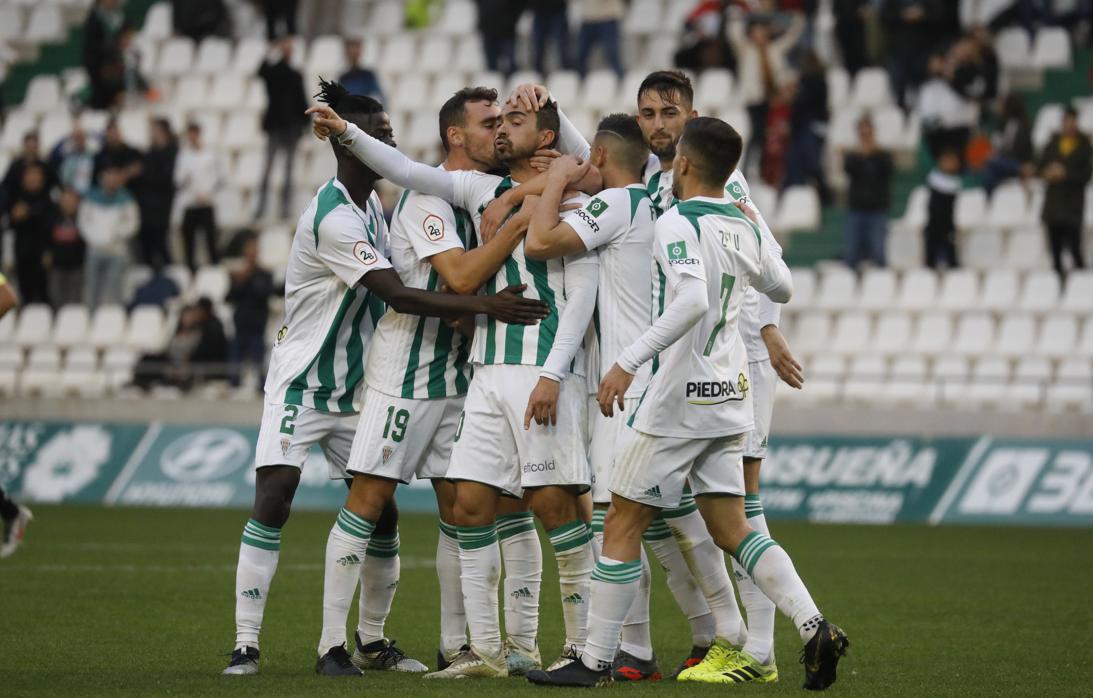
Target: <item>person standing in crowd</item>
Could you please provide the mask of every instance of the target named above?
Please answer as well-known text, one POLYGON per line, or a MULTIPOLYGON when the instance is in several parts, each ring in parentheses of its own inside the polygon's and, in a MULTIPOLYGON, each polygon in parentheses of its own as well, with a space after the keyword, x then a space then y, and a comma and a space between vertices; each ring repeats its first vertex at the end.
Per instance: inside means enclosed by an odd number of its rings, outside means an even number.
POLYGON ((555 48, 557 58, 556 69, 571 70, 568 7, 568 0, 529 0, 528 5, 532 12, 532 68, 542 75, 547 75, 547 53, 551 43, 555 48))
POLYGON ((879 267, 886 266, 886 241, 888 229, 888 213, 891 201, 891 182, 893 170, 893 162, 890 153, 881 149, 876 140, 873 124, 869 117, 863 117, 858 124, 859 143, 856 149, 845 154, 844 168, 849 180, 845 261, 852 268, 857 268, 861 261, 866 260, 879 267))
POLYGON ((979 112, 977 102, 957 89, 953 80, 954 72, 953 56, 939 53, 931 55, 928 62, 930 77, 923 85, 920 91, 917 108, 921 120, 924 138, 931 156, 936 160, 942 152, 951 151, 959 154, 962 162, 974 128, 978 122, 979 112))
POLYGON ((684 19, 683 32, 679 47, 674 56, 674 66, 699 73, 708 68, 724 68, 736 72, 737 67, 736 58, 728 39, 726 25, 727 19, 726 6, 729 0, 705 0, 696 5, 684 19))
POLYGON ((866 41, 866 21, 872 12, 871 0, 834 0, 832 9, 835 17, 835 33, 841 56, 843 65, 851 77, 868 64, 866 41))
POLYGON ((907 111, 910 104, 910 92, 922 84, 926 76, 926 65, 922 56, 927 55, 938 45, 938 38, 934 31, 934 22, 937 18, 942 0, 879 0, 879 17, 884 28, 888 46, 888 70, 893 96, 900 107, 907 111))
POLYGON ((58 145, 55 151, 55 155, 52 159, 61 186, 74 189, 81 196, 85 195, 90 189, 93 182, 95 155, 87 139, 86 132, 77 124, 68 138, 58 145))
POLYGON ((230 24, 230 17, 224 0, 172 0, 172 23, 175 33, 188 37, 198 42, 209 36, 216 35, 224 36, 229 34, 230 24))
POLYGON ((790 146, 787 154, 785 186, 804 185, 814 181, 821 201, 825 205, 831 201, 831 194, 827 185, 823 158, 829 119, 828 104, 828 91, 825 67, 814 50, 810 48, 803 51, 791 109, 790 146))
POLYGON ((95 0, 84 24, 82 59, 90 85, 90 106, 94 109, 108 109, 116 106, 118 95, 124 87, 122 82, 119 78, 122 67, 119 63, 119 38, 125 22, 122 6, 122 0, 95 0))
POLYGON ((172 258, 168 242, 171 212, 175 193, 174 173, 178 151, 177 141, 168 120, 156 117, 151 124, 151 146, 143 155, 141 174, 134 182, 134 190, 140 210, 141 222, 139 237, 142 262, 154 267, 171 264, 172 258))
POLYGON ((25 303, 49 303, 48 277, 46 265, 54 206, 50 196, 44 166, 39 164, 31 164, 23 169, 20 187, 10 206, 9 218, 15 237, 16 276, 20 293, 25 303))
POLYGON ((771 25, 767 21, 736 19, 729 23, 730 36, 738 60, 737 81, 737 92, 741 101, 746 105, 751 127, 751 133, 747 156, 741 163, 742 170, 765 145, 766 128, 769 100, 787 83, 790 69, 786 56, 796 44, 805 29, 805 21, 801 15, 794 13, 788 27, 780 37, 773 38, 771 25))
MULTIPOLYGON (((241 264, 231 271, 231 286, 226 300, 233 308, 235 336, 230 348, 230 362, 233 366, 232 383, 238 385, 246 362, 252 362, 261 377, 265 372, 265 334, 269 316, 269 302, 275 291, 273 277, 270 271, 260 266, 258 258, 259 247, 257 235, 251 233, 243 240, 241 264)), ((259 387, 265 381, 259 380, 259 387)))
POLYGON ((1034 151, 1031 136, 1031 124, 1024 101, 1017 93, 1010 93, 1004 98, 1001 113, 1001 125, 994 138, 994 154, 985 164, 982 176, 983 186, 989 195, 1003 181, 1016 177, 1027 178, 1034 172, 1034 151))
POLYGON ((481 40, 487 67, 490 71, 499 72, 507 77, 516 71, 516 26, 526 6, 526 0, 476 0, 478 11, 478 32, 481 40))
POLYGON ((98 184, 80 205, 77 219, 79 228, 87 245, 84 278, 84 300, 92 309, 104 304, 121 304, 124 274, 129 262, 128 242, 137 232, 139 225, 139 210, 131 193, 125 186, 125 174, 121 169, 110 167, 103 171, 98 184))
POLYGON ((1041 155, 1041 173, 1047 185, 1041 217, 1046 227, 1054 268, 1063 281, 1067 277, 1063 262, 1063 251, 1069 252, 1073 267, 1079 269, 1086 268, 1082 246, 1082 232, 1085 204, 1085 190, 1093 173, 1093 148, 1087 135, 1079 131, 1077 111, 1069 106, 1064 113, 1061 130, 1053 136, 1041 155))
POLYGON ((268 41, 273 42, 284 36, 295 36, 297 32, 297 20, 298 0, 261 0, 266 20, 266 33, 268 41))
POLYGON ((218 235, 213 197, 220 183, 220 167, 215 153, 204 145, 200 126, 194 123, 187 125, 186 145, 177 155, 174 172, 174 181, 178 198, 178 206, 182 213, 182 232, 186 262, 192 271, 196 270, 196 237, 200 231, 204 236, 209 264, 216 264, 219 259, 217 241, 218 235))
POLYGON ((347 38, 344 42, 344 50, 346 69, 339 78, 339 82, 348 89, 350 93, 368 96, 384 103, 384 94, 378 77, 374 71, 361 65, 363 42, 358 38, 347 38))
POLYGON ((78 216, 81 199, 79 193, 71 187, 65 187, 59 198, 59 204, 54 214, 49 245, 49 281, 50 297, 56 308, 68 304, 83 304, 85 254, 86 246, 79 228, 78 216))
POLYGON ((102 148, 95 156, 93 181, 98 181, 103 171, 107 169, 113 169, 118 170, 123 179, 123 185, 127 186, 132 179, 141 173, 141 152, 125 142, 116 119, 111 119, 104 130, 102 148))
POLYGON ((9 214, 11 205, 22 193, 23 172, 30 167, 41 167, 46 178, 46 189, 51 191, 56 182, 54 173, 47 163, 41 158, 39 137, 37 131, 30 131, 24 135, 22 149, 18 157, 11 162, 0 185, 0 214, 9 214))
POLYGON ((582 21, 578 37, 577 62, 577 70, 583 77, 588 71, 588 62, 594 48, 598 45, 602 48, 605 59, 614 72, 621 78, 623 74, 619 43, 620 23, 625 10, 622 0, 584 0, 582 4, 582 21))
POLYGON ((294 163, 297 144, 309 122, 304 114, 308 106, 302 74, 292 66, 293 40, 285 36, 277 42, 260 67, 258 75, 264 82, 268 96, 267 107, 262 124, 267 136, 267 145, 264 171, 259 191, 259 199, 255 216, 260 219, 264 216, 267 200, 269 181, 275 157, 280 153, 285 158, 285 176, 279 211, 281 218, 290 218, 290 213, 294 163))
POLYGON ((945 151, 938 156, 936 167, 928 174, 927 185, 929 193, 927 222, 924 231, 925 265, 933 269, 952 268, 959 266, 956 246, 955 201, 961 187, 961 159, 958 154, 952 151, 945 151))

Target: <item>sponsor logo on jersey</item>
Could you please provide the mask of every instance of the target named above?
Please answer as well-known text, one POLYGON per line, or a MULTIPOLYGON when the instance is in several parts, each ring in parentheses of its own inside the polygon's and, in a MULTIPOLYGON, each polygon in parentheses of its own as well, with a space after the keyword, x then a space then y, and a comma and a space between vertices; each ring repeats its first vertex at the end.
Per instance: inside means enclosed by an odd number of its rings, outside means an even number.
POLYGON ((578 209, 576 213, 578 217, 582 219, 589 227, 594 232, 598 233, 600 230, 598 223, 595 222, 594 218, 587 213, 584 209, 578 209))
POLYGON ((536 463, 526 462, 523 466, 523 473, 552 471, 556 469, 556 460, 552 457, 550 460, 536 463))
POLYGON ((373 247, 368 243, 364 241, 359 241, 354 245, 353 254, 364 266, 370 266, 374 264, 378 261, 378 256, 373 247))
POLYGON ((722 404, 726 402, 745 400, 749 387, 747 378, 742 372, 735 383, 728 381, 689 381, 686 385, 686 394, 688 404, 703 406, 709 406, 722 404))
POLYGON ((444 237, 444 224, 442 219, 435 215, 430 214, 424 220, 422 226, 427 238, 432 241, 438 241, 444 237))
POLYGON ((733 199, 739 202, 746 203, 746 196, 744 191, 739 182, 730 182, 726 188, 727 191, 733 199))
POLYGON ((608 208, 608 204, 598 197, 592 199, 587 206, 587 210, 593 217, 598 218, 608 208))
POLYGON ((670 265, 695 265, 700 262, 696 259, 688 257, 687 249, 685 240, 669 243, 666 247, 668 259, 670 265))

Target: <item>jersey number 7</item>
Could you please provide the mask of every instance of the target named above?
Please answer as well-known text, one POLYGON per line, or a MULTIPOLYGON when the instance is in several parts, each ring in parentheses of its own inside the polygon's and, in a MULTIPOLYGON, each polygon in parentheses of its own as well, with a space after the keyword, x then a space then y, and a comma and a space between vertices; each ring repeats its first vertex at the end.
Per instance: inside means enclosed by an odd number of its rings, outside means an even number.
POLYGON ((724 327, 726 323, 727 306, 735 283, 735 277, 728 274, 722 274, 720 294, 722 298, 721 315, 719 320, 714 327, 704 349, 703 356, 709 356, 713 348, 716 339, 724 327))

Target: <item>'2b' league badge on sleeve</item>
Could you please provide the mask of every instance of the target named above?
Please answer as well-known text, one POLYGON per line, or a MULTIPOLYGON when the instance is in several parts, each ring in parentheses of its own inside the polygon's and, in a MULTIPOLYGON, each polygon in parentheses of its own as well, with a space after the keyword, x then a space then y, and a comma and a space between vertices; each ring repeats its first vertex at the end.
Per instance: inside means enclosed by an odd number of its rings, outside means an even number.
POLYGON ((442 219, 435 215, 430 214, 425 219, 422 225, 427 238, 431 241, 438 241, 444 237, 444 223, 442 219))
POLYGON ((359 241, 354 244, 353 254, 364 266, 371 266, 377 262, 378 256, 373 247, 368 243, 364 241, 359 241))

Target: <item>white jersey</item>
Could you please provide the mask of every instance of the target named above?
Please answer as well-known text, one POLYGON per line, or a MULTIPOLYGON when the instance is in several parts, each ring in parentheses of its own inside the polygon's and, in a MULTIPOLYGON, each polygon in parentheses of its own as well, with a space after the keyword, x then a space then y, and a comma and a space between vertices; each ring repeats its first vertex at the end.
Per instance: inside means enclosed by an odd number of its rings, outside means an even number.
MULTIPOLYGON (((653 247, 655 216, 651 202, 642 183, 603 190, 581 208, 567 213, 563 219, 579 236, 589 251, 598 249, 600 261, 598 291, 594 321, 594 341, 586 344, 586 353, 599 359, 595 365, 590 361, 587 368, 590 390, 608 372, 618 355, 648 329, 653 319, 653 247)), ((625 396, 639 397, 650 379, 651 365, 646 365, 639 371, 625 396)))
POLYGON ((747 356, 736 324, 746 290, 755 283, 761 289, 778 289, 789 285, 789 274, 781 260, 763 252, 760 231, 728 198, 695 197, 673 207, 657 221, 654 254, 658 269, 658 296, 663 294, 669 307, 681 276, 691 276, 705 281, 710 306, 700 321, 656 358, 653 376, 639 406, 630 421, 632 428, 649 435, 690 438, 712 438, 742 433, 752 429, 754 418, 749 394, 747 356))
MULTIPOLYGON (((399 313, 389 309, 377 327, 368 357, 366 379, 370 387, 389 395, 412 399, 451 397, 466 394, 471 372, 468 364, 470 339, 449 327, 441 319, 399 313)), ((391 263, 406 286, 433 291, 438 290, 442 281, 428 260, 432 256, 451 249, 471 249, 476 241, 471 215, 440 198, 406 190, 398 203, 390 231, 391 263)))
MULTIPOLYGON (((763 300, 766 313, 760 311, 760 294, 752 290, 745 296, 743 309, 740 320, 740 329, 750 361, 760 361, 770 357, 760 331, 763 325, 779 323, 781 305, 763 300)), ((651 155, 647 164, 644 177, 648 193, 659 216, 674 204, 674 196, 672 192, 673 170, 661 171, 661 163, 655 155, 651 155)), ((726 195, 735 202, 748 205, 756 214, 765 245, 780 258, 782 254, 782 249, 770 229, 761 212, 751 198, 750 188, 742 172, 737 168, 730 176, 725 187, 726 195)))
POLYGON ((322 187, 298 220, 286 273, 285 318, 272 351, 265 388, 267 401, 304 406, 331 413, 355 412, 364 374, 365 353, 374 329, 386 309, 384 302, 359 284, 369 271, 392 267, 386 258, 387 230, 378 196, 373 192, 364 211, 354 204, 343 184, 334 178, 322 187))

